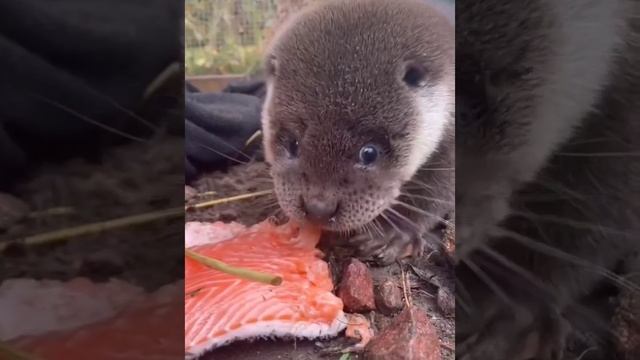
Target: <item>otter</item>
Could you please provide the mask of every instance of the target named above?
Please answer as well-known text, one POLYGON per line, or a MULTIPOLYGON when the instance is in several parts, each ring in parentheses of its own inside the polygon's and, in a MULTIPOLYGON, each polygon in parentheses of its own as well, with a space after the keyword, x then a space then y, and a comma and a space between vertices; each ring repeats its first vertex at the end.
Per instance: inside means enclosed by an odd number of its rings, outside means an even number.
MULTIPOLYGON (((457 352, 460 359, 531 360, 561 359, 570 334, 578 330, 605 336, 607 331, 603 314, 585 302, 605 280, 621 288, 638 291, 638 286, 622 276, 637 270, 640 247, 640 186, 639 135, 640 90, 639 3, 628 0, 596 1, 569 0, 565 1, 540 0, 520 2, 462 0, 456 3, 457 42, 456 147, 457 186, 456 197, 457 304, 456 319, 457 352)), ((613 358, 605 350, 603 359, 613 358)))
POLYGON ((317 224, 329 232, 345 235, 362 257, 372 259, 381 264, 389 264, 408 255, 419 256, 425 247, 425 234, 438 226, 453 207, 454 195, 454 27, 444 14, 422 1, 353 0, 349 1, 324 1, 304 10, 286 23, 275 36, 265 55, 265 68, 267 93, 262 114, 263 137, 266 161, 270 166, 278 203, 288 217, 317 224))

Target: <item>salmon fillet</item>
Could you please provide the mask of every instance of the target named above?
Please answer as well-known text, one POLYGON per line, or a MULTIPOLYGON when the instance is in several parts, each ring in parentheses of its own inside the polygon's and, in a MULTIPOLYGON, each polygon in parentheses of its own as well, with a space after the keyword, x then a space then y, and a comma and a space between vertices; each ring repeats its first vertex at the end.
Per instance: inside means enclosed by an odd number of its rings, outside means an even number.
POLYGON ((77 278, 64 282, 53 280, 40 280, 20 278, 5 280, 0 286, 0 340, 7 341, 19 337, 41 335, 52 331, 69 330, 110 318, 132 303, 143 299, 145 295, 144 289, 116 279, 112 279, 106 283, 96 284, 85 278, 77 278))
MULTIPOLYGON (((31 336, 24 336, 11 340, 11 345, 34 356, 38 359, 47 360, 63 359, 68 360, 111 360, 115 359, 132 360, 171 360, 183 357, 181 328, 183 321, 182 282, 163 287, 152 294, 142 295, 115 315, 106 319, 84 325, 74 329, 51 331, 31 336)), ((64 291, 77 291, 77 285, 64 283, 64 291)), ((60 315, 59 323, 64 324, 66 318, 60 315)), ((30 318, 45 314, 32 313, 30 318)), ((47 302, 46 297, 37 301, 47 302)), ((131 286, 119 286, 126 290, 131 286)), ((94 295, 101 296, 99 292, 95 291, 94 295)))
POLYGON ((316 247, 320 237, 319 229, 302 228, 292 223, 277 227, 265 221, 241 232, 238 231, 237 224, 226 225, 222 223, 187 223, 185 227, 186 244, 200 244, 189 248, 197 253, 222 261, 230 265, 280 276, 284 279, 281 285, 276 286, 244 280, 208 267, 185 256, 185 353, 190 357, 198 356, 210 349, 224 345, 235 340, 278 336, 308 338, 335 336, 345 328, 346 321, 341 300, 332 293, 333 285, 328 266, 321 258, 322 254, 316 247), (233 236, 221 229, 231 228, 235 231, 233 236), (217 237, 215 229, 220 229, 223 236, 217 237), (209 236, 209 241, 205 241, 199 236, 209 236))

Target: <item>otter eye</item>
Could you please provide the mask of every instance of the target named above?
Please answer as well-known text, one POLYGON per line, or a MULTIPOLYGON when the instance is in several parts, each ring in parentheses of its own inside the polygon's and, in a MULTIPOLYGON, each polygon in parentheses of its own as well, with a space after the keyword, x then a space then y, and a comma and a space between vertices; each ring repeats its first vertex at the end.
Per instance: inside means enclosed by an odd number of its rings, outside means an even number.
POLYGON ((408 86, 413 87, 421 87, 426 85, 426 79, 427 71, 425 67, 421 65, 417 64, 409 64, 406 68, 403 80, 408 86))
POLYGON ((288 141, 287 149, 290 156, 290 157, 294 158, 298 156, 299 144, 298 140, 292 139, 288 141))
POLYGON ((376 161, 378 157, 378 149, 375 147, 371 145, 366 145, 360 149, 359 158, 359 162, 363 165, 370 165, 376 161))

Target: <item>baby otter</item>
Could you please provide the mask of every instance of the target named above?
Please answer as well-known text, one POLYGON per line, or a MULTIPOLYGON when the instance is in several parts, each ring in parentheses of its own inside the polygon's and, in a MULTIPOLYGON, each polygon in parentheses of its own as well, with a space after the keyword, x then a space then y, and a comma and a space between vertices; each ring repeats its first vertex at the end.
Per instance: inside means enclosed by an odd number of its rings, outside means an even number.
MULTIPOLYGON (((613 271, 633 273, 638 264, 634 258, 640 251, 640 170, 637 114, 640 110, 640 48, 638 40, 640 6, 636 0, 593 1, 573 0, 540 0, 520 2, 462 0, 456 3, 457 37, 456 164, 458 171, 456 198, 457 229, 456 248, 460 263, 456 268, 458 298, 456 316, 457 355, 460 359, 541 360, 562 359, 566 341, 572 327, 594 334, 606 333, 606 321, 597 319, 600 313, 583 301, 604 281, 638 292, 639 287, 613 271)), ((612 354, 605 351, 601 359, 613 359, 612 354)))
POLYGON ((446 17, 423 1, 354 0, 324 2, 301 13, 283 27, 268 50, 265 63, 267 92, 262 118, 266 162, 270 165, 279 204, 289 217, 315 223, 330 231, 348 235, 363 257, 373 256, 380 264, 388 264, 406 255, 420 255, 424 247, 423 234, 438 225, 453 207, 454 195, 454 27, 446 17))

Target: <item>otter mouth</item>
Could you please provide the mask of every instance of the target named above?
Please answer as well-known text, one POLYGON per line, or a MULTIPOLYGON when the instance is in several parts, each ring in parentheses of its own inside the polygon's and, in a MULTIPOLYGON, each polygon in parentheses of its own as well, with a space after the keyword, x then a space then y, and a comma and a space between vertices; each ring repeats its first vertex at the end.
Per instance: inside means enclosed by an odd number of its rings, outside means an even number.
POLYGON ((326 221, 317 221, 304 216, 300 220, 314 225, 320 228, 325 231, 333 232, 338 233, 352 233, 364 228, 371 224, 380 217, 380 214, 385 210, 383 210, 369 218, 361 222, 354 223, 345 221, 346 216, 343 216, 344 214, 339 213, 334 216, 326 221))

